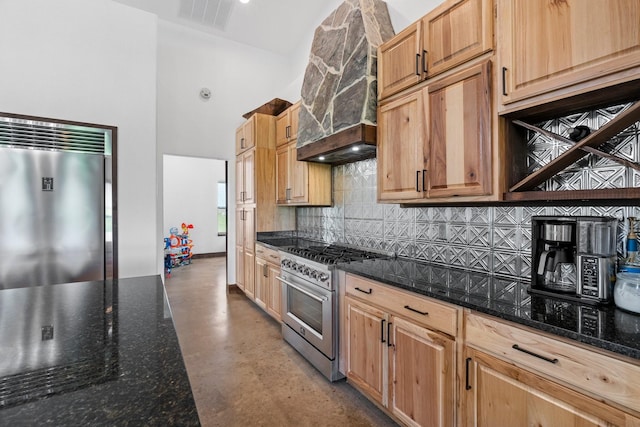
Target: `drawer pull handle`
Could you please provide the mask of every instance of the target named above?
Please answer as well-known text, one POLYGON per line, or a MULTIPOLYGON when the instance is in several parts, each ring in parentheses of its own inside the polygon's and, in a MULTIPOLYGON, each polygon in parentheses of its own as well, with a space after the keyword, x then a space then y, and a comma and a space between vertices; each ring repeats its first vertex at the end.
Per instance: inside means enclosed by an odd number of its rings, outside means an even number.
POLYGON ((276 259, 277 258, 279 257, 277 256, 272 254, 268 255, 272 258, 276 259))
POLYGON ((425 316, 426 316, 430 313, 426 312, 420 311, 409 306, 410 305, 405 305, 404 308, 408 310, 419 314, 425 316))
POLYGON ((466 361, 466 365, 465 384, 465 388, 466 390, 470 390, 472 388, 469 381, 469 369, 470 363, 472 360, 471 358, 467 358, 466 361))
POLYGON ((538 354, 526 349, 522 348, 516 344, 515 344, 511 347, 514 349, 530 355, 541 359, 554 364, 558 363, 560 361, 556 358, 552 359, 538 354))
POLYGON ((356 290, 363 293, 368 294, 372 294, 372 290, 370 287, 368 291, 362 289, 358 287, 355 287, 355 291, 356 290))

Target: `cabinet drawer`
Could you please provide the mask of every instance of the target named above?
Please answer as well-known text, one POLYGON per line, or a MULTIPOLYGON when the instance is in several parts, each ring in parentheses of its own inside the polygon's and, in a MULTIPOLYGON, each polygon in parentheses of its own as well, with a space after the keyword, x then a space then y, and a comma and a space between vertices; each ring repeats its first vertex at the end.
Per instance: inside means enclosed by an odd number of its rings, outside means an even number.
POLYGON ((373 281, 354 275, 346 274, 346 293, 360 299, 376 305, 388 311, 433 329, 441 331, 452 336, 456 336, 457 330, 457 309, 429 299, 373 281))
POLYGON ((256 256, 269 262, 275 264, 279 266, 280 264, 280 255, 278 251, 274 249, 265 246, 259 243, 256 243, 255 250, 256 256))
POLYGON ((472 314, 467 313, 465 317, 465 336, 466 344, 495 355, 535 373, 548 376, 595 398, 618 404, 636 411, 640 411, 640 374, 640 366, 630 363, 530 331, 515 327, 503 322, 472 314))

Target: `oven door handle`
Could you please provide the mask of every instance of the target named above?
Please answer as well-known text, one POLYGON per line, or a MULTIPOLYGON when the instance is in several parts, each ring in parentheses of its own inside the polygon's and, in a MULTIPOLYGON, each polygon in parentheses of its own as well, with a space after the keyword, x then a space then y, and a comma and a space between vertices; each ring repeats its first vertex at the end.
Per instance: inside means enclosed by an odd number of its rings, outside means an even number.
POLYGON ((288 286, 289 286, 317 301, 321 302, 325 302, 329 299, 326 297, 320 297, 304 289, 289 282, 285 280, 280 277, 276 277, 276 279, 288 286))

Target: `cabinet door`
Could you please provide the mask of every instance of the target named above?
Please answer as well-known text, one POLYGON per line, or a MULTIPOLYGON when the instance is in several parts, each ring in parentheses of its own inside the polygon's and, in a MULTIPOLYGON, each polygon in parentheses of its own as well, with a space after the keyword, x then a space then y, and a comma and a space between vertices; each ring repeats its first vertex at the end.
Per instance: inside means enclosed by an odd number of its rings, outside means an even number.
POLYGON ((243 149, 249 149, 255 147, 256 139, 255 141, 256 129, 256 115, 254 114, 244 123, 243 127, 244 143, 243 149))
POLYGON ((255 208, 245 208, 244 211, 244 224, 243 241, 244 251, 254 253, 255 249, 255 208))
POLYGON ((246 296, 252 299, 256 298, 255 297, 255 258, 253 252, 248 252, 245 248, 244 255, 244 272, 245 276, 244 291, 246 296))
POLYGON ((267 262, 263 259, 256 257, 255 260, 255 300, 256 304, 260 306, 264 311, 267 308, 268 292, 269 283, 268 268, 267 262))
POLYGON ((456 74, 428 87, 428 131, 430 146, 428 185, 428 198, 456 196, 486 195, 491 193, 492 137, 491 125, 492 121, 491 115, 490 66, 492 62, 488 61, 456 74))
POLYGON ((296 141, 292 141, 288 146, 290 166, 289 165, 290 176, 289 180, 290 186, 290 199, 292 203, 305 203, 309 201, 309 195, 308 191, 309 187, 308 183, 309 177, 309 168, 307 162, 299 161, 297 159, 297 152, 296 141))
POLYGON ((422 18, 423 55, 427 58, 427 77, 431 77, 448 69, 452 68, 486 52, 493 48, 493 27, 492 0, 449 0, 422 18))
POLYGON ((236 157, 236 204, 244 204, 244 181, 245 179, 243 155, 241 154, 236 157))
POLYGON ((252 149, 247 151, 243 154, 243 171, 244 193, 244 203, 255 203, 255 165, 256 149, 252 149))
POLYGON ((422 67, 422 51, 420 43, 421 39, 421 25, 419 21, 406 28, 391 39, 380 46, 378 52, 378 78, 379 98, 383 99, 389 96, 413 85, 418 82, 423 78, 422 67))
POLYGON ((241 154, 244 150, 245 141, 244 138, 244 130, 243 126, 241 126, 236 129, 235 137, 236 153, 237 154, 241 154))
POLYGON ((423 90, 419 90, 390 103, 384 105, 379 108, 378 123, 377 167, 378 183, 378 200, 400 200, 421 198, 425 196, 424 190, 427 160, 425 156, 426 141, 424 129, 424 123, 426 119, 424 108, 423 90))
MULTIPOLYGON (((637 0, 534 0, 498 0, 498 53, 504 86, 502 100, 504 104, 559 89, 634 67, 640 62, 640 28, 639 21, 640 7, 637 0)), ((584 92, 588 89, 583 85, 580 91, 584 92)))
POLYGON ((289 136, 288 126, 289 128, 289 111, 288 109, 277 116, 276 121, 276 146, 278 147, 285 144, 289 141, 288 134, 289 136))
POLYGON ((280 274, 280 267, 273 264, 269 264, 268 269, 268 279, 269 284, 268 287, 269 291, 268 293, 267 310, 270 315, 280 322, 281 319, 282 295, 282 289, 281 282, 277 278, 280 274))
POLYGON ((277 204, 281 204, 285 205, 288 203, 289 191, 290 161, 289 159, 290 153, 288 144, 277 148, 276 154, 276 186, 277 204))
POLYGON ((299 119, 300 101, 296 102, 298 103, 292 105, 289 109, 289 140, 297 140, 298 126, 299 119))
POLYGON ((455 344, 453 340, 445 336, 416 325, 400 318, 391 317, 390 360, 390 398, 389 407, 394 414, 408 425, 442 427, 454 425, 455 409, 455 344))
POLYGON ((346 306, 346 348, 347 352, 346 359, 346 373, 348 380, 354 384, 376 401, 384 405, 387 405, 387 352, 386 333, 385 329, 388 318, 387 314, 373 307, 361 303, 347 296, 345 300, 346 306))
POLYGON ((245 281, 244 258, 244 251, 243 246, 239 245, 236 248, 236 284, 240 289, 244 291, 245 287, 245 281))
POLYGON ((522 369, 475 350, 471 350, 466 352, 470 356, 468 364, 470 370, 468 374, 468 383, 463 391, 468 412, 465 425, 483 427, 506 426, 577 426, 634 425, 637 419, 619 410, 522 369))

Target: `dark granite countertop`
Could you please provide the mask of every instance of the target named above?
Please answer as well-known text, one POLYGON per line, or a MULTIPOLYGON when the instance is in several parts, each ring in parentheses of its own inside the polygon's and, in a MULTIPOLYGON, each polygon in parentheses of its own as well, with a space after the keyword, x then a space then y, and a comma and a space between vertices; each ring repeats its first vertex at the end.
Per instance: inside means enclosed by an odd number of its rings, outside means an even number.
POLYGON ((200 425, 192 393, 162 282, 159 275, 109 281, 97 281, 1 290, 0 297, 0 425, 22 426, 43 425, 66 426, 137 426, 200 425))
POLYGON ((528 294, 527 289, 529 282, 497 277, 444 266, 432 265, 409 259, 398 258, 368 260, 337 265, 339 269, 406 290, 454 304, 553 334, 574 340, 640 360, 640 316, 618 309, 613 305, 602 306, 598 307, 560 299, 528 294))

